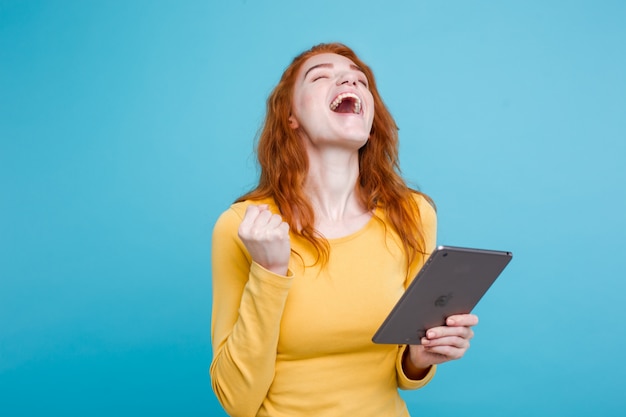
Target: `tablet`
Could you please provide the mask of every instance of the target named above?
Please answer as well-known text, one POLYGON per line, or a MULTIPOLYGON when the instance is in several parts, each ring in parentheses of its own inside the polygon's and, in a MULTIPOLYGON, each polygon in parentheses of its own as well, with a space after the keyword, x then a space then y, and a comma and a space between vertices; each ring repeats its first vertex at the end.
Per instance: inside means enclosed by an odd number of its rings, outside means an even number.
POLYGON ((419 344, 427 329, 444 325, 446 318, 452 315, 470 313, 513 257, 511 252, 444 246, 439 246, 428 259, 373 337, 372 342, 382 344, 419 344))

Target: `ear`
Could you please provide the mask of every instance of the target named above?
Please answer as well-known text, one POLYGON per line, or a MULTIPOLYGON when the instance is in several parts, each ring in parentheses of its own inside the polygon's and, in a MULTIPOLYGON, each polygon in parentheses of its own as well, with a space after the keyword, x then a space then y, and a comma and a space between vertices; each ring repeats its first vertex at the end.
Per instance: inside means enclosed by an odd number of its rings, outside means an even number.
POLYGON ((293 129, 295 130, 296 129, 299 127, 299 124, 296 118, 292 115, 290 115, 288 121, 289 119, 289 126, 293 129))

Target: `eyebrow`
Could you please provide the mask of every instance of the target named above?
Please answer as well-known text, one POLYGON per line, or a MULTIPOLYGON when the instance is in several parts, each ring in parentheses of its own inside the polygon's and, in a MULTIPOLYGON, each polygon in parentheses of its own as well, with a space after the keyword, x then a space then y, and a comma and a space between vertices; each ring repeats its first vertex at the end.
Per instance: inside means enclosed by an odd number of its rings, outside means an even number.
MULTIPOLYGON (((315 69, 320 68, 332 68, 335 66, 331 63, 322 63, 315 65, 308 69, 305 73, 303 78, 307 77, 308 73, 315 69)), ((365 74, 363 70, 358 66, 354 64, 350 64, 350 68, 354 70, 358 71, 364 74, 365 74)))

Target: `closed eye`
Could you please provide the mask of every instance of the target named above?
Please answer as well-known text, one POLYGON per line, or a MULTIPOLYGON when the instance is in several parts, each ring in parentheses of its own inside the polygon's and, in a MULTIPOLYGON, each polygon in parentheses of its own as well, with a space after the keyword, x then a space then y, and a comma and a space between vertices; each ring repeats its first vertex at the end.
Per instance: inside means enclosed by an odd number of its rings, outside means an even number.
POLYGON ((360 83, 367 88, 369 88, 369 84, 367 79, 362 72, 358 78, 358 82, 360 83))

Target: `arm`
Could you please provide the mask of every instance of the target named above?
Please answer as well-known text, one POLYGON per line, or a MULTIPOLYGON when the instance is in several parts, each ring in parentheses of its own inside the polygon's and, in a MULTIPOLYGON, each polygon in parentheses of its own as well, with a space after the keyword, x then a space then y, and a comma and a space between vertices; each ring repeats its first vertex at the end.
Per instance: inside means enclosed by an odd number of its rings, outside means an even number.
MULTIPOLYGON (((478 317, 471 314, 450 316, 446 320, 446 325, 433 328, 428 330, 425 337, 421 341, 421 345, 412 345, 402 350, 402 366, 405 376, 411 380, 420 380, 432 378, 433 368, 438 364, 461 358, 469 348, 470 340, 474 334, 472 329, 478 322, 478 317)), ((436 245, 436 216, 431 206, 426 206, 422 200, 419 204, 426 235, 426 245, 428 253, 432 253, 436 245), (431 222, 435 226, 428 226, 431 222)))
POLYGON ((273 379, 280 322, 292 278, 272 271, 267 267, 254 260, 260 256, 246 247, 250 245, 250 233, 255 233, 252 226, 243 231, 239 230, 244 224, 241 214, 230 208, 219 218, 214 228, 212 248, 212 277, 213 287, 212 332, 213 358, 210 371, 213 390, 222 405, 230 416, 255 416, 263 401, 273 379))

